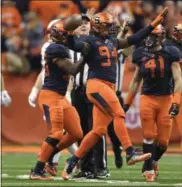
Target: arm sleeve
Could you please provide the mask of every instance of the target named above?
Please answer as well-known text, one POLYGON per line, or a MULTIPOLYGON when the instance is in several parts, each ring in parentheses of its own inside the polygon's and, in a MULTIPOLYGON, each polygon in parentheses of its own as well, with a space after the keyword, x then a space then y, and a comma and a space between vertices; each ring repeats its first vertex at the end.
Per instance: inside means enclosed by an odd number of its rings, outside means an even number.
POLYGON ((91 45, 88 40, 90 39, 85 39, 84 41, 74 38, 74 36, 72 35, 68 35, 68 41, 67 39, 68 43, 68 47, 74 51, 77 52, 81 52, 83 56, 87 55, 89 52, 90 50, 91 52, 91 45))
POLYGON ((67 38, 69 48, 77 52, 82 52, 82 51, 84 48, 84 42, 76 40, 73 35, 68 35, 68 40, 67 38))
POLYGON ((154 28, 150 25, 142 29, 135 34, 132 35, 127 38, 128 39, 128 43, 131 45, 135 45, 140 42, 141 42, 141 40, 148 36, 152 31, 154 28))

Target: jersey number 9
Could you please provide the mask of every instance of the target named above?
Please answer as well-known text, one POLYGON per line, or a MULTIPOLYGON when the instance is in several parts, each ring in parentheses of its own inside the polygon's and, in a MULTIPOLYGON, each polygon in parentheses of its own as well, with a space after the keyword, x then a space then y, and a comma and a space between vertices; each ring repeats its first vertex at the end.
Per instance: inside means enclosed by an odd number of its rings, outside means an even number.
POLYGON ((117 56, 117 51, 115 47, 111 54, 110 53, 108 47, 104 46, 100 46, 99 48, 99 52, 101 56, 106 56, 107 58, 105 63, 104 61, 101 65, 101 66, 106 67, 112 66, 111 65, 111 61, 110 60, 111 56, 117 56))

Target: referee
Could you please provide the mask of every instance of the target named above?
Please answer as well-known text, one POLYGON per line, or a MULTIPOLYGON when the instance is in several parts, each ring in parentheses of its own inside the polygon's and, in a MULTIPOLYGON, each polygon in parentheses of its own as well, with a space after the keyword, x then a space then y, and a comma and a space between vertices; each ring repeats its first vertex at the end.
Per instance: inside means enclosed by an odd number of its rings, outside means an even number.
MULTIPOLYGON (((92 129, 92 115, 93 105, 88 99, 86 95, 86 85, 88 73, 88 66, 89 65, 85 64, 81 71, 74 78, 73 88, 71 94, 72 105, 75 107, 79 115, 84 136, 92 129)), ((99 178, 104 178, 108 176, 106 153, 107 152, 106 147, 106 142, 105 137, 102 137, 96 146, 82 158, 80 162, 80 166, 81 172, 76 176, 74 177, 99 178)), ((90 25, 89 19, 86 15, 82 15, 83 21, 82 25, 79 29, 78 27, 78 31, 77 35, 79 35, 77 39, 81 39, 83 41, 85 37, 85 36, 89 35, 90 25)), ((78 61, 81 55, 80 53, 77 53, 71 50, 70 49, 70 53, 73 60, 74 58, 74 62, 78 61)))

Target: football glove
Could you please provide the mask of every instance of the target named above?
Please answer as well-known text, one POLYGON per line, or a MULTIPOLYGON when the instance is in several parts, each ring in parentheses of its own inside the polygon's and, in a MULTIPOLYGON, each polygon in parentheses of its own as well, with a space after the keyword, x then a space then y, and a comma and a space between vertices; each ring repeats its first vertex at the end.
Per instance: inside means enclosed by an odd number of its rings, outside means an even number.
POLYGON ((4 89, 1 93, 1 99, 2 105, 4 105, 6 107, 10 104, 12 100, 7 91, 5 90, 4 89))
POLYGON ((36 104, 35 104, 39 91, 39 89, 35 87, 33 87, 31 92, 28 98, 29 105, 32 107, 36 107, 36 104))
POLYGON ((170 108, 169 113, 171 117, 172 117, 176 116, 179 112, 179 105, 174 103, 173 103, 170 108))

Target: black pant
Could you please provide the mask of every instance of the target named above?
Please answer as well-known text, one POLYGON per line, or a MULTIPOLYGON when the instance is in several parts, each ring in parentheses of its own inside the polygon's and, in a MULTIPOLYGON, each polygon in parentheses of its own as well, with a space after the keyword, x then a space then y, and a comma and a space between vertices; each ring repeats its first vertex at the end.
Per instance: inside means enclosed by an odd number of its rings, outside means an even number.
MULTIPOLYGON (((92 129, 93 120, 92 119, 92 115, 93 105, 88 99, 86 95, 86 91, 85 87, 78 87, 77 89, 73 89, 71 95, 72 100, 72 104, 76 109, 79 115, 84 136, 92 129)), ((82 171, 94 171, 98 169, 103 169, 107 167, 107 159, 106 161, 107 154, 105 137, 104 137, 99 140, 99 141, 95 146, 95 147, 88 152, 81 160, 80 162, 80 166, 82 171)), ((81 143, 80 141, 79 144, 81 143)))

